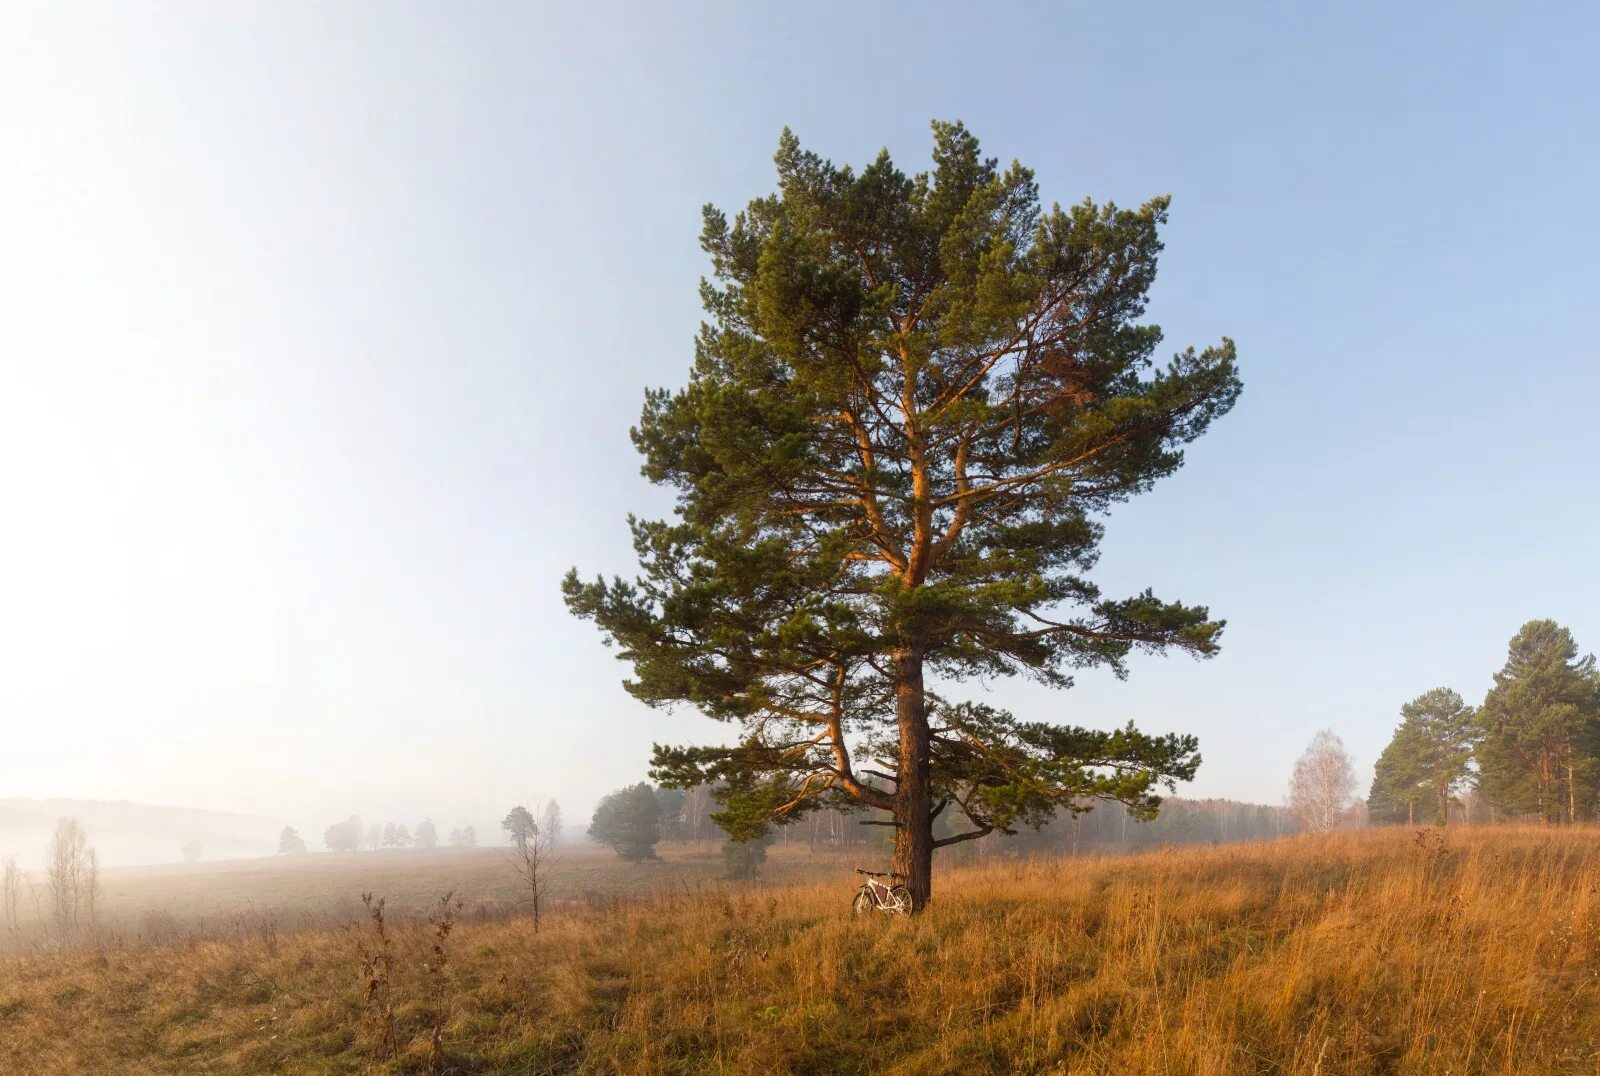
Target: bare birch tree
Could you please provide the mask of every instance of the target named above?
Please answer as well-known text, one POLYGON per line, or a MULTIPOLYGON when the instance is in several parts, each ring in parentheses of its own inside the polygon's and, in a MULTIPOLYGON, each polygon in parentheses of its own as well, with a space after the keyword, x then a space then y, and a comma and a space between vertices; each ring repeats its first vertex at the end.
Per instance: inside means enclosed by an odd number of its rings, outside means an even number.
POLYGON ((552 846, 559 842, 563 823, 562 811, 557 801, 551 797, 546 803, 539 819, 539 829, 542 836, 546 837, 552 846))
POLYGON ((1332 730, 1325 729, 1317 733, 1308 748, 1296 762, 1290 783, 1289 806, 1308 832, 1327 833, 1337 828, 1353 801, 1357 785, 1352 761, 1341 740, 1332 730))
POLYGON ((3 903, 4 919, 7 931, 14 936, 20 929, 21 872, 13 855, 5 860, 3 876, 0 880, 0 903, 3 903))
POLYGON ((98 864, 96 852, 88 843, 86 830, 75 817, 58 820, 49 849, 46 873, 54 923, 58 936, 63 943, 73 940, 85 929, 92 929, 95 923, 98 888, 98 864))

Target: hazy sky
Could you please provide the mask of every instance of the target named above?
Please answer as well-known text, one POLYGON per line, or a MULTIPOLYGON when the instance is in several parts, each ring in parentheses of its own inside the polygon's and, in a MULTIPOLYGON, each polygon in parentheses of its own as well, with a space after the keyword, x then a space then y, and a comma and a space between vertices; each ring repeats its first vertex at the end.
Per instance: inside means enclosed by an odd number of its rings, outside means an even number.
POLYGON ((621 691, 624 668, 559 603, 560 573, 630 570, 625 513, 662 511, 626 438, 646 386, 682 383, 697 321, 699 206, 737 207, 772 188, 771 155, 783 125, 833 159, 861 163, 886 144, 907 169, 925 166, 931 118, 964 118, 992 154, 1034 167, 1046 200, 1175 198, 1152 309, 1172 348, 1237 338, 1246 393, 1173 478, 1111 518, 1100 582, 1208 604, 1230 622, 1217 660, 1138 658, 1127 682, 1091 673, 1065 694, 1017 683, 972 687, 1032 718, 1198 732, 1206 761, 1189 793, 1279 801, 1292 761, 1319 727, 1334 726, 1368 768, 1408 698, 1441 683, 1477 699, 1524 619, 1553 616, 1600 649, 1600 383, 1595 342, 1600 21, 1591 5, 1004 4, 45 4, 0 14, 0 721, 0 795, 110 797, 241 810, 321 825, 345 814, 493 824, 513 801, 550 794, 584 817, 599 793, 642 776, 651 743, 716 735, 706 718, 650 712, 621 691))

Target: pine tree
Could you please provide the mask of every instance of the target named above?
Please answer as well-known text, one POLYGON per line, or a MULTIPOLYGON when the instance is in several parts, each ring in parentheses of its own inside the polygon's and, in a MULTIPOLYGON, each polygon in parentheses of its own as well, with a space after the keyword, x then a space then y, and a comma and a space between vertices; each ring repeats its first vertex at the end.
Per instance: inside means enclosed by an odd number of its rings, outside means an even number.
POLYGON ((1549 823, 1561 821, 1573 822, 1587 815, 1595 799, 1594 781, 1600 756, 1600 677, 1593 654, 1580 658, 1571 632, 1551 620, 1536 620, 1526 623, 1510 643, 1507 660, 1478 713, 1478 730, 1483 739, 1477 753, 1481 789, 1488 801, 1509 812, 1534 815, 1549 823))
POLYGON ((438 842, 437 830, 431 818, 425 818, 418 824, 413 838, 414 846, 420 849, 432 849, 436 847, 438 842))
POLYGON ((928 901, 933 848, 1030 825, 1109 797, 1152 815, 1158 787, 1191 778, 1199 761, 1193 737, 1060 727, 936 696, 927 683, 1020 673, 1066 688, 1076 668, 1108 666, 1121 676, 1133 650, 1215 654, 1223 624, 1201 607, 1161 601, 1151 593, 1108 599, 1090 580, 1105 512, 1181 466, 1184 447, 1231 407, 1240 391, 1231 341, 1152 367, 1161 330, 1142 322, 1169 200, 1158 197, 1135 211, 1090 204, 1042 209, 1032 173, 1015 163, 1002 171, 960 124, 936 124, 933 173, 908 177, 884 154, 858 174, 804 151, 786 130, 776 157, 780 192, 753 202, 732 221, 708 206, 702 240, 717 280, 701 287, 708 316, 687 388, 649 392, 634 438, 648 478, 677 491, 676 521, 630 520, 642 571, 636 582, 564 580, 569 609, 596 622, 635 670, 627 689, 652 706, 687 702, 744 730, 735 747, 657 747, 651 774, 665 785, 716 784, 722 827, 741 839, 848 798, 891 815, 897 870, 907 875, 917 907, 928 901), (936 840, 934 821, 946 809, 966 826, 936 840))
POLYGON ((1420 743, 1413 725, 1402 722, 1375 764, 1373 780, 1367 801, 1368 819, 1372 824, 1415 824, 1418 804, 1426 800, 1427 792, 1420 775, 1420 743))
POLYGON ((615 850, 621 858, 637 863, 658 858, 653 847, 660 841, 659 807, 653 790, 647 783, 642 783, 611 793, 602 799, 594 812, 588 832, 590 838, 615 850))
POLYGON ((500 825, 514 846, 524 844, 538 835, 538 826, 532 814, 523 806, 519 805, 512 808, 500 825))
POLYGON ((1470 767, 1477 735, 1475 713, 1454 690, 1437 687, 1403 705, 1401 723, 1377 763, 1368 808, 1368 819, 1374 823, 1397 822, 1416 823, 1419 805, 1430 803, 1437 822, 1446 825, 1455 794, 1464 788, 1470 776, 1470 767))

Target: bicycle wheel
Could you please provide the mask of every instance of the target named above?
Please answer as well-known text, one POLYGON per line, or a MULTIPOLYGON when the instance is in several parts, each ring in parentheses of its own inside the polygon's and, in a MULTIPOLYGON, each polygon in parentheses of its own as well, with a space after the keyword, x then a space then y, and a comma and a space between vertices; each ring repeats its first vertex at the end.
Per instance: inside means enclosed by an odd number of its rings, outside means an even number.
POLYGON ((885 910, 893 914, 904 915, 908 916, 916 910, 913 898, 908 888, 903 885, 896 885, 890 889, 889 898, 885 905, 885 910))
POLYGON ((855 916, 862 916, 870 913, 875 908, 875 902, 872 894, 867 886, 862 886, 855 896, 852 902, 852 911, 855 916))

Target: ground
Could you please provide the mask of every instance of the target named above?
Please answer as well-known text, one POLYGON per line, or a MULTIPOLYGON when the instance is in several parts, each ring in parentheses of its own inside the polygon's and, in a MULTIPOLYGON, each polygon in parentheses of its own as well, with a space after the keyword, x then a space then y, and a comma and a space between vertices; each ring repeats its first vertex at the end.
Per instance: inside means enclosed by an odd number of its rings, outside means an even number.
POLYGON ((535 930, 526 918, 463 923, 442 941, 425 925, 392 929, 386 949, 370 919, 360 930, 268 930, 251 936, 0 957, 0 1071, 54 1072, 953 1073, 1593 1073, 1600 1050, 1600 830, 1504 828, 1394 829, 1108 858, 965 867, 939 874, 933 906, 913 920, 848 916, 851 881, 845 864, 830 864, 824 879, 762 886, 661 886, 653 897, 572 907, 535 930))

